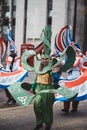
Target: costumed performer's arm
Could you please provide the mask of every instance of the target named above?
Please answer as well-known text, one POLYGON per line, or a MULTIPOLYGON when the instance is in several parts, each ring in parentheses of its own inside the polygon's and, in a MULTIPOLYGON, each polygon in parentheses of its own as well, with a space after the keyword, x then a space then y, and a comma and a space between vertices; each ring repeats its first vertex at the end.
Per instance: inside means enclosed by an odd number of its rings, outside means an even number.
POLYGON ((33 84, 32 85, 30 91, 31 93, 35 93, 35 89, 36 85, 37 75, 36 77, 33 84))
POLYGON ((53 80, 52 84, 54 89, 57 89, 61 86, 58 85, 60 74, 61 76, 60 69, 59 67, 52 68, 52 71, 50 72, 50 76, 51 74, 53 76, 53 80))

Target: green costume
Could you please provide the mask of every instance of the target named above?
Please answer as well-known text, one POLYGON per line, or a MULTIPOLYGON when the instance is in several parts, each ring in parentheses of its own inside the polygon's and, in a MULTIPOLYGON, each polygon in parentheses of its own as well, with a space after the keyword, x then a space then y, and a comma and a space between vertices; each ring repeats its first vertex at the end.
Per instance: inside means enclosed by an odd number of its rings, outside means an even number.
POLYGON ((60 72, 65 72, 72 67, 75 60, 75 53, 73 48, 69 46, 62 53, 59 60, 57 61, 58 60, 54 58, 50 60, 50 51, 51 53, 50 44, 51 35, 50 28, 46 28, 42 30, 41 39, 41 40, 44 44, 44 51, 42 55, 42 62, 37 59, 36 60, 34 67, 29 66, 27 62, 27 58, 28 58, 33 55, 35 56, 36 54, 34 50, 25 51, 22 56, 22 60, 23 66, 25 69, 30 71, 31 70, 35 71, 37 75, 33 85, 32 84, 32 89, 36 95, 29 95, 24 92, 21 87, 22 87, 20 83, 15 83, 13 84, 9 87, 8 88, 9 91, 17 102, 21 105, 24 106, 26 106, 31 103, 31 102, 34 98, 34 109, 36 117, 36 124, 37 124, 34 130, 38 130, 42 127, 42 123, 45 123, 46 125, 46 129, 44 130, 50 130, 53 120, 53 109, 54 97, 54 93, 58 93, 64 96, 69 98, 74 96, 74 97, 78 94, 70 92, 68 89, 68 92, 66 87, 64 90, 64 87, 58 88, 59 89, 55 91, 53 88, 52 83, 52 77, 53 75, 52 70, 53 66, 54 68, 60 64, 65 57, 65 52, 67 55, 67 59, 65 63, 65 64, 60 67, 60 72), (47 59, 47 64, 46 62, 47 59))
MULTIPOLYGON (((40 70, 39 69, 41 63, 37 62, 35 66, 37 66, 34 68, 36 68, 35 70, 37 74, 37 77, 36 77, 34 86, 32 86, 32 89, 36 88, 34 89, 36 90, 34 90, 37 96, 35 97, 34 102, 34 109, 36 117, 36 124, 39 125, 45 123, 47 127, 48 126, 51 126, 53 121, 53 108, 54 98, 55 100, 54 94, 50 93, 41 93, 38 95, 37 95, 40 91, 44 90, 53 89, 52 84, 52 73, 50 73, 51 71, 53 62, 51 61, 49 61, 47 65, 42 68, 44 69, 40 70), (36 83, 36 87, 35 85, 36 83)), ((50 28, 46 27, 44 27, 46 28, 42 30, 42 33, 40 37, 41 40, 44 44, 44 51, 42 55, 41 54, 42 58, 43 59, 49 59, 50 57, 51 48, 50 47, 50 41, 52 33, 51 32, 50 28)))
POLYGON ((49 90, 53 89, 52 82, 52 78, 53 74, 52 72, 52 68, 58 66, 62 61, 65 57, 65 53, 67 53, 67 60, 65 64, 61 67, 60 66, 60 71, 62 71, 63 72, 68 70, 73 64, 75 60, 75 54, 72 48, 72 47, 65 48, 67 49, 61 54, 60 58, 61 59, 57 61, 57 59, 53 58, 54 59, 50 60, 50 54, 51 50, 50 45, 51 33, 50 29, 46 27, 46 28, 42 30, 42 33, 40 38, 41 40, 44 44, 44 51, 42 55, 41 56, 43 60, 49 59, 49 60, 48 64, 44 65, 42 64, 43 67, 40 71, 41 60, 40 62, 37 58, 34 67, 29 66, 26 61, 27 61, 27 57, 29 57, 31 55, 36 55, 35 50, 27 51, 22 55, 22 59, 23 67, 27 70, 33 70, 35 71, 37 75, 33 85, 32 84, 32 89, 36 95, 34 98, 34 108, 36 119, 36 126, 34 130, 38 130, 42 127, 42 123, 45 123, 46 125, 46 129, 44 130, 50 130, 53 120, 53 108, 54 98, 55 98, 53 93, 39 93, 42 91, 49 90), (71 60, 71 57, 73 57, 73 60, 71 60))
MULTIPOLYGON (((34 109, 36 117, 36 124, 38 125, 44 123, 47 125, 45 126, 51 126, 51 125, 53 121, 53 106, 52 108, 54 101, 54 94, 50 93, 42 93, 38 95, 37 95, 34 100, 34 109)), ((53 89, 52 84, 52 75, 50 75, 50 72, 46 72, 45 74, 38 74, 37 77, 35 89, 35 93, 37 94, 42 90, 44 90, 53 89), (40 80, 39 82, 39 78, 40 76, 40 80)), ((34 87, 33 88, 34 90, 34 87)))

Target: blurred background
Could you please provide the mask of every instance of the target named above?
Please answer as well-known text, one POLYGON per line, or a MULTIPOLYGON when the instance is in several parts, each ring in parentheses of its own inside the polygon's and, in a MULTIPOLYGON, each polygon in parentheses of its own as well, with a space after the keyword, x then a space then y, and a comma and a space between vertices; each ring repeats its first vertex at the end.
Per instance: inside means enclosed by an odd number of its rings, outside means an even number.
MULTIPOLYGON (((1 37, 6 41, 7 47, 8 45, 8 40, 7 35, 8 29, 11 29, 12 33, 12 37, 14 41, 18 51, 19 56, 21 53, 21 45, 26 43, 33 44, 35 48, 40 42, 40 36, 41 32, 45 25, 47 25, 52 28, 51 29, 52 31, 51 46, 52 52, 54 48, 55 37, 57 33, 58 34, 62 27, 63 27, 66 25, 71 25, 72 27, 72 33, 73 41, 77 42, 80 46, 83 53, 87 50, 87 6, 87 0, 44 0, 20 0, 0 0, 0 37, 1 37)), ((3 57, 2 61, 4 61, 5 58, 3 57)), ((1 47, 1 43, 0 45, 1 47)))

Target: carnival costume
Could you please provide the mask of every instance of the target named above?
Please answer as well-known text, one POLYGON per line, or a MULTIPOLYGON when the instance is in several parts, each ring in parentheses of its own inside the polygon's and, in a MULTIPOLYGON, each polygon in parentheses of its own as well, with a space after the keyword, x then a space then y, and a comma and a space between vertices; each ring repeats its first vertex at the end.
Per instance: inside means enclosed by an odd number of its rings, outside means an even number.
MULTIPOLYGON (((77 110, 79 101, 81 101, 87 99, 87 93, 86 89, 87 83, 87 67, 86 58, 83 54, 80 54, 84 56, 80 57, 81 56, 77 57, 76 55, 76 59, 74 64, 71 68, 71 69, 68 70, 68 78, 60 78, 59 81, 59 85, 61 85, 61 84, 65 86, 65 87, 71 89, 69 90, 74 90, 75 92, 79 92, 78 93, 77 97, 73 100, 72 108, 71 112, 76 112, 77 110), (81 66, 81 61, 82 63, 84 60, 84 64, 83 62, 82 65, 81 66)), ((72 34, 72 27, 69 25, 64 26, 60 31, 59 34, 56 35, 55 40, 55 50, 57 53, 58 54, 66 48, 66 47, 71 46, 72 46, 74 50, 78 53, 79 52, 81 53, 81 49, 79 45, 80 44, 78 44, 73 41, 72 34)), ((61 98, 60 96, 56 96, 55 101, 57 101, 55 102, 60 101, 60 100, 65 102, 64 105, 64 109, 62 109, 62 111, 67 112, 69 111, 70 106, 70 102, 65 99, 66 98, 61 98)))
MULTIPOLYGON (((42 124, 45 123, 46 127, 46 130, 48 129, 49 130, 50 130, 53 120, 53 107, 52 107, 54 102, 55 96, 54 98, 54 94, 50 93, 42 93, 38 95, 37 94, 41 91, 44 90, 46 90, 53 89, 52 82, 52 73, 51 68, 52 70, 52 64, 53 64, 51 60, 50 62, 50 54, 51 50, 50 49, 50 45, 47 46, 46 43, 50 43, 49 44, 51 43, 49 41, 51 37, 47 37, 46 33, 45 35, 46 32, 43 32, 45 36, 44 37, 45 38, 46 38, 45 40, 43 39, 42 39, 45 44, 44 48, 44 52, 41 56, 43 61, 44 60, 47 60, 48 63, 45 66, 43 62, 39 63, 41 64, 37 66, 37 75, 35 80, 35 84, 32 86, 32 90, 34 91, 37 96, 36 97, 34 100, 34 108, 36 119, 36 126, 34 130, 39 130, 39 127, 42 127, 42 124), (48 41, 44 41, 46 40, 47 40, 48 41)), ((41 38, 43 38, 43 37, 42 35, 41 38)))
MULTIPOLYGON (((38 61, 35 64, 34 68, 30 67, 23 63, 27 62, 26 61, 23 54, 22 58, 23 56, 22 60, 24 68, 28 70, 35 70, 36 74, 36 78, 33 85, 32 86, 31 90, 35 93, 36 97, 34 99, 34 108, 36 119, 36 126, 34 130, 39 130, 42 126, 43 122, 44 124, 45 122, 46 128, 45 130, 50 130, 53 120, 53 106, 54 100, 55 98, 53 93, 46 93, 46 90, 49 91, 53 90, 55 85, 53 87, 52 82, 53 82, 52 77, 54 73, 52 71, 53 66, 54 68, 58 66, 62 61, 64 57, 65 53, 67 53, 73 57, 71 62, 70 63, 71 58, 67 59, 69 60, 68 62, 69 64, 66 63, 65 65, 60 68, 60 71, 65 71, 73 65, 75 59, 75 53, 71 47, 65 50, 61 56, 60 61, 56 61, 58 60, 54 58, 52 59, 50 59, 50 51, 51 53, 50 44, 51 34, 51 30, 48 30, 50 29, 46 27, 46 28, 42 30, 41 38, 40 36, 42 42, 44 43, 44 47, 43 52, 41 56, 42 61, 38 61), (45 66, 44 64, 44 60, 48 62, 45 66), (73 53, 70 54, 70 50, 71 52, 73 51, 73 53), (45 91, 45 93, 42 92, 45 91)), ((28 55, 27 52, 26 50, 25 55, 28 55)), ((31 53, 35 54, 34 55, 36 54, 32 51, 31 53)), ((57 88, 59 87, 57 83, 57 88)))
POLYGON ((69 46, 62 52, 59 60, 50 56, 51 51, 50 46, 50 41, 52 33, 51 32, 50 28, 46 27, 42 31, 40 39, 43 44, 44 44, 42 56, 41 54, 41 60, 38 60, 37 55, 38 54, 34 51, 36 50, 31 50, 27 51, 27 50, 22 54, 22 58, 21 59, 23 68, 28 71, 35 71, 36 73, 36 78, 32 87, 32 89, 30 85, 29 91, 32 92, 33 90, 33 96, 31 93, 27 94, 24 90, 25 86, 29 83, 24 84, 19 82, 15 82, 10 85, 7 89, 8 89, 10 93, 16 101, 19 104, 23 106, 28 106, 34 98, 34 109, 36 117, 36 126, 34 130, 39 130, 42 126, 42 125, 44 122, 46 126, 45 130, 50 130, 53 120, 53 105, 55 97, 54 98, 55 93, 57 93, 61 96, 65 97, 68 100, 72 100, 76 97, 78 93, 68 89, 63 86, 59 86, 57 83, 55 88, 55 84, 53 84, 52 77, 53 76, 55 72, 59 71, 61 72, 65 72, 69 69, 71 68, 74 63, 75 59, 75 52, 73 48, 69 46), (27 59, 31 57, 32 56, 36 56, 34 67, 32 67, 27 63, 27 59), (64 60, 66 54, 67 58, 67 59, 65 63, 60 67, 57 66, 64 60), (23 85, 24 87, 22 90, 23 85), (52 71, 55 70, 57 71, 52 71))
MULTIPOLYGON (((11 72, 18 70, 20 65, 20 58, 16 56, 18 55, 15 53, 15 49, 13 47, 10 51, 10 55, 7 57, 6 58, 7 65, 6 66, 6 71, 11 72)), ((6 103, 9 105, 16 103, 16 102, 9 92, 8 89, 5 89, 5 92, 8 99, 6 103)))
MULTIPOLYGON (((72 79, 76 79, 76 78, 80 77, 81 73, 80 71, 81 65, 82 54, 81 56, 80 53, 82 52, 78 52, 79 54, 76 54, 76 58, 75 62, 73 66, 68 72, 68 80, 72 79)), ((72 108, 71 112, 77 112, 79 101, 72 101, 72 108)), ((64 109, 61 110, 64 112, 69 112, 70 106, 70 101, 65 101, 64 104, 64 109)), ((76 52, 76 53, 77 53, 77 52, 76 52)))

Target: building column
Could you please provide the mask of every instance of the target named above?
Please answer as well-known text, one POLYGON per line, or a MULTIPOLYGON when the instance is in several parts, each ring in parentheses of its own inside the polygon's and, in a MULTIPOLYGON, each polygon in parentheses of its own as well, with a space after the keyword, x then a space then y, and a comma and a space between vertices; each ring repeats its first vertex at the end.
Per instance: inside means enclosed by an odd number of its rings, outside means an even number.
POLYGON ((25 0, 16 0, 17 4, 16 2, 16 23, 15 28, 16 26, 15 31, 15 44, 17 48, 18 52, 19 57, 20 56, 21 44, 23 44, 24 38, 23 40, 24 36, 24 12, 25 4, 25 0))
POLYGON ((53 4, 52 19, 52 40, 51 44, 52 52, 52 54, 54 50, 53 47, 54 49, 55 37, 58 32, 59 34, 60 29, 67 24, 67 0, 53 0, 53 4))

